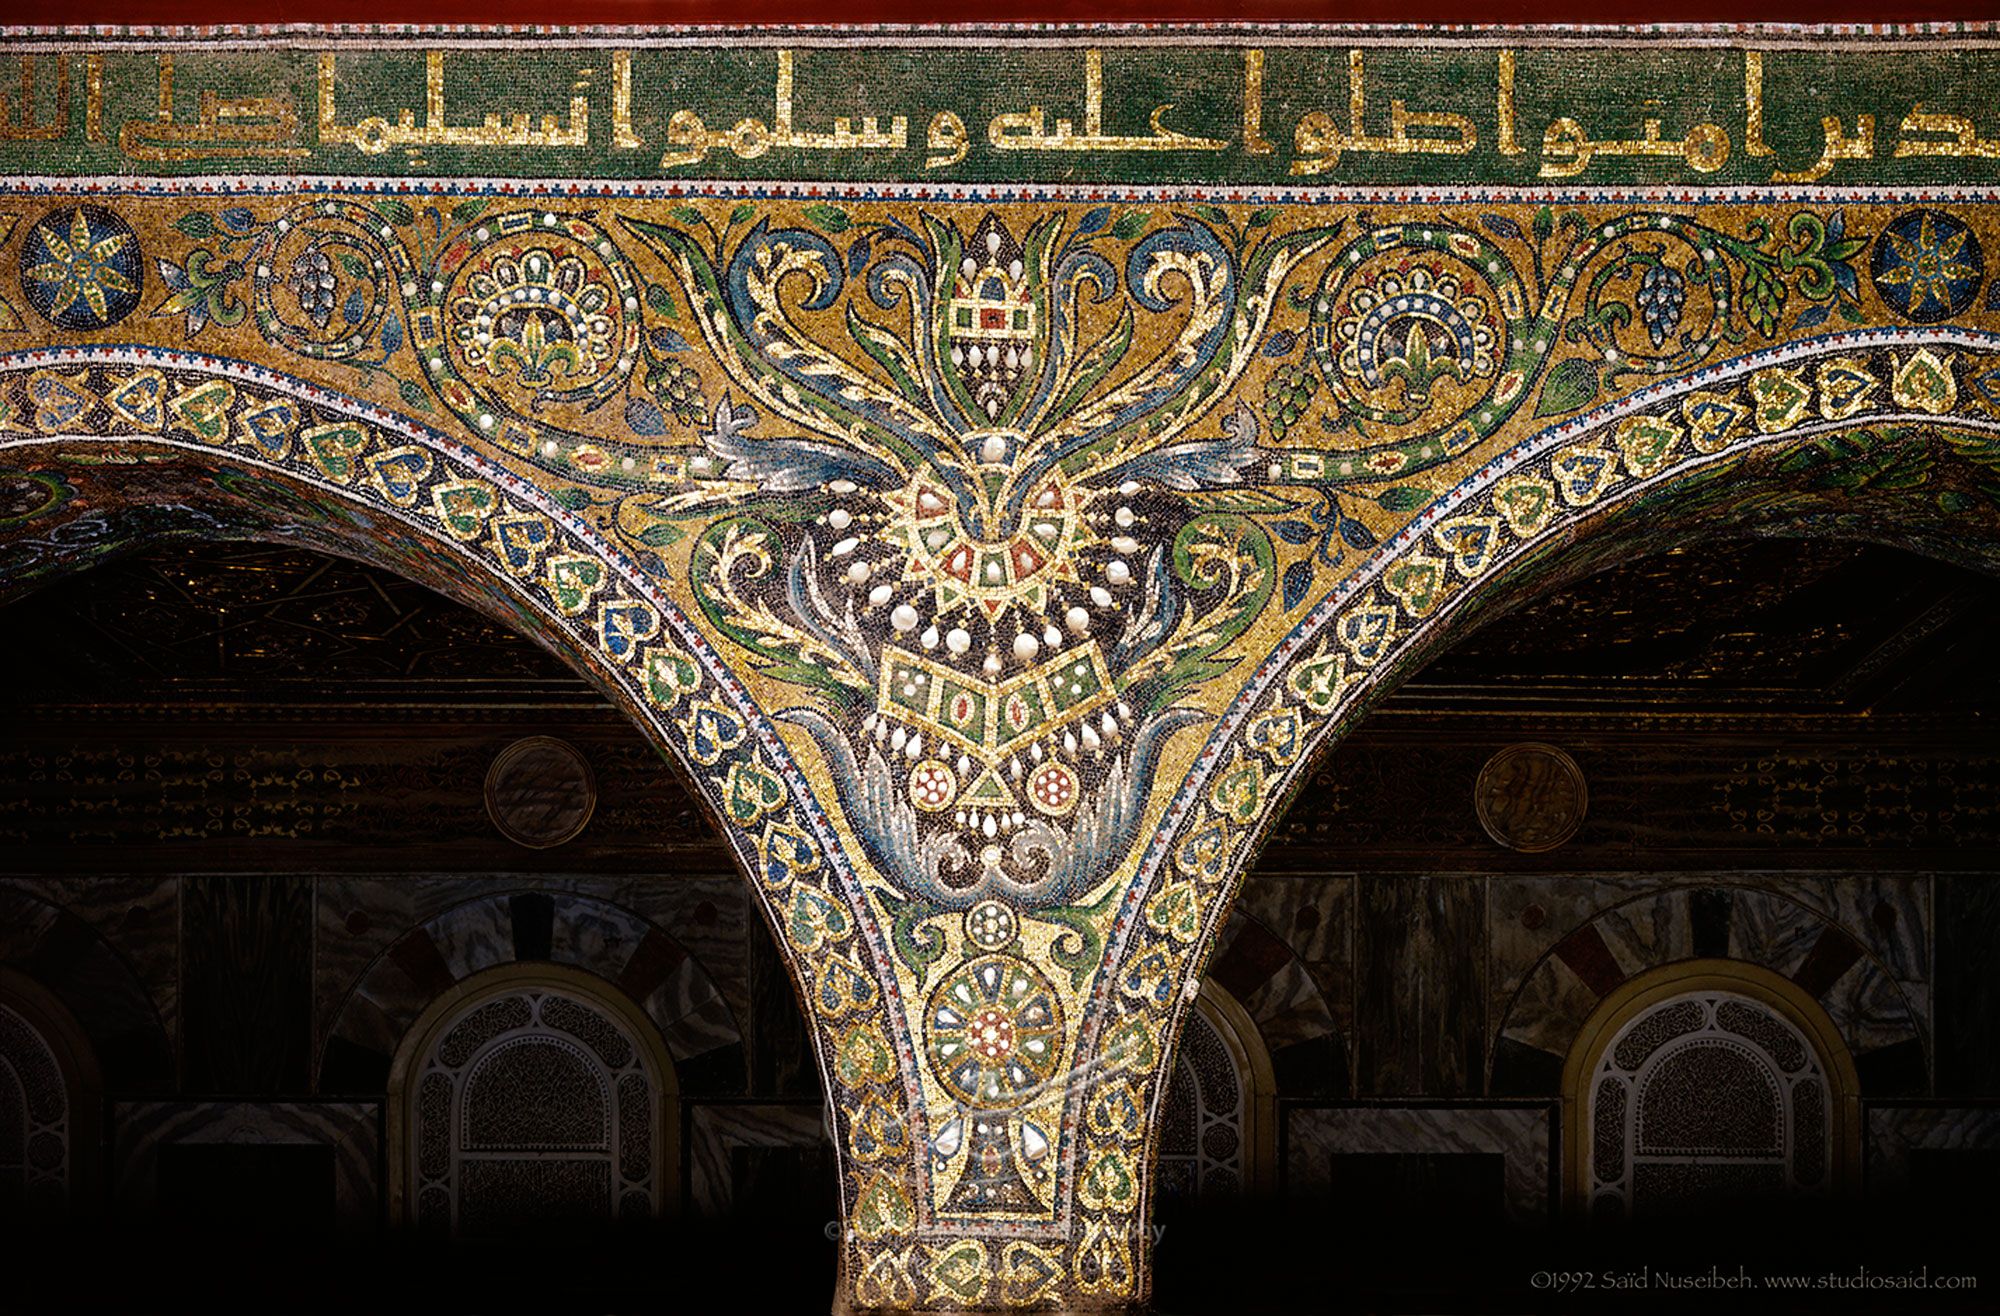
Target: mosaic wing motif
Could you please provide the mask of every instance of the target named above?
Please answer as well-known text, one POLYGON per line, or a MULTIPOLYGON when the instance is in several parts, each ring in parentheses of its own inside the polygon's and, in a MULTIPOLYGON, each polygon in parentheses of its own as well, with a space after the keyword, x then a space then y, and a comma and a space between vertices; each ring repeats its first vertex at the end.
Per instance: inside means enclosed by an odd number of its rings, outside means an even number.
POLYGON ((998 896, 1033 907, 1080 899, 1136 827, 1138 790, 1164 737, 1199 716, 1171 704, 1271 596, 1274 560, 1267 536, 1240 516, 1201 513, 1178 495, 1245 485, 1268 460, 1255 411, 1243 406, 1213 417, 1261 343, 1288 274, 1337 232, 1320 228, 1269 239, 1185 214, 1128 245, 1104 206, 1079 216, 1046 214, 1017 235, 990 213, 969 233, 926 213, 849 230, 845 252, 825 233, 758 222, 737 238, 635 219, 624 223, 675 268, 706 344, 743 395, 721 399, 702 438, 723 479, 740 484, 721 503, 823 488, 830 548, 748 512, 712 521, 702 533, 694 588, 717 625, 842 706, 866 706, 857 731, 809 703, 787 712, 826 752, 847 816, 883 874, 931 913, 998 896))

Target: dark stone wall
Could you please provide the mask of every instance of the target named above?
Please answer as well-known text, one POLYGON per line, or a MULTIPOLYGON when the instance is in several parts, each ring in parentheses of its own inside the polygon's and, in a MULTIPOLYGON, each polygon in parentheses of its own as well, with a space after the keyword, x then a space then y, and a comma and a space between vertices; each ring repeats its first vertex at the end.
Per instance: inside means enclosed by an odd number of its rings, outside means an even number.
POLYGON ((307 1091, 312 1070, 312 982, 313 884, 311 878, 274 875, 185 877, 177 880, 183 1020, 181 1047, 183 1093, 254 1095, 307 1091))
MULTIPOLYGON (((1256 1020, 1282 1102, 1554 1099, 1569 1039, 1596 1000, 1647 967, 1691 956, 1747 958, 1799 983, 1846 1027, 1869 1099, 1985 1100, 2000 1096, 2000 1010, 1985 970, 2000 936, 2000 881, 1976 866, 1988 857, 1980 811, 1926 812, 1923 831, 1886 823, 1937 776, 1935 757, 1878 746, 1861 766, 1808 744, 1731 752, 1767 765, 1821 756, 1817 803, 1836 822, 1818 844, 1771 851, 1768 833, 1743 829, 1730 802, 1747 779, 1705 773, 1699 753, 1677 744, 1582 744, 1577 757, 1614 778, 1591 797, 1608 811, 1557 852, 1523 857, 1478 835, 1460 773, 1442 772, 1437 753, 1473 768, 1497 733, 1411 754, 1408 732, 1358 736, 1321 775, 1342 786, 1301 798, 1248 880, 1209 975, 1256 1020), (1642 848, 1615 821, 1620 804, 1693 774, 1707 783, 1674 788, 1716 807, 1691 809, 1642 848), (1865 770, 1877 784, 1843 805, 1840 783, 1865 770)), ((231 824, 211 830, 163 820, 127 796, 164 786, 82 766, 15 777, 10 825, 42 837, 9 849, 0 894, 11 915, 0 959, 61 994, 97 1045, 111 1097, 381 1099, 400 1029, 465 974, 492 963, 547 960, 585 964, 665 1020, 685 1097, 815 1112, 820 1094, 805 1027, 768 928, 710 843, 644 830, 669 804, 643 813, 618 796, 675 789, 670 776, 603 774, 604 806, 576 850, 526 851, 497 840, 474 811, 432 809, 435 742, 475 744, 465 728, 350 728, 318 749, 245 729, 265 765, 263 782, 339 777, 352 836, 231 824), (40 800, 101 790, 90 840, 59 845, 40 800), (638 854, 645 867, 605 871, 638 854)), ((207 755, 229 736, 183 724, 106 759, 159 763, 207 755)), ((739 1156, 748 1125, 732 1117, 732 1145, 710 1149, 711 1170, 772 1155, 739 1156)), ((1972 790, 1984 778, 1962 766, 1953 790, 1972 790)))
MULTIPOLYGON (((551 962, 579 967, 630 998, 659 1028, 681 1095, 680 1235, 692 1265, 750 1262, 758 1240, 786 1239, 790 1256, 819 1257, 837 1204, 809 1035, 768 926, 666 767, 644 754, 596 753, 627 734, 603 722, 521 721, 219 727, 166 718, 120 726, 34 722, 0 756, 0 961, 53 991, 77 1019, 103 1070, 103 1114, 91 1201, 134 1240, 174 1237, 187 1256, 224 1231, 377 1238, 376 1267, 400 1266, 389 1218, 388 1074, 399 1044, 432 1000, 493 965, 551 962), (577 842, 534 852, 501 840, 476 798, 483 763, 518 734, 558 734, 586 748, 598 770, 600 810, 577 842), (191 778, 173 764, 222 763, 191 778)), ((1988 968, 2000 939, 2000 850, 1990 845, 1985 760, 1917 741, 1866 747, 1790 732, 1734 742, 1601 731, 1566 742, 1591 781, 1592 814, 1570 842, 1544 855, 1503 851, 1478 829, 1469 784, 1487 755, 1535 729, 1485 723, 1450 735, 1393 725, 1347 743, 1278 827, 1216 945, 1208 978, 1249 1016, 1273 1077, 1271 1153, 1255 1178, 1272 1207, 1163 1204, 1167 1228, 1276 1257, 1307 1229, 1363 1239, 1382 1273, 1404 1266, 1389 1228, 1547 1232, 1564 1205, 1563 1066, 1582 1023, 1605 996, 1649 969, 1699 956, 1757 963, 1817 1000, 1841 1031, 1860 1077, 1861 1199, 1897 1203, 1962 1194, 2000 1149, 2000 1007, 1988 968)), ((1162 1292, 1200 1293, 1206 1271, 1161 1261, 1162 1292)))
POLYGON ((2000 954, 2000 880, 1989 874, 1952 874, 1938 877, 1937 954, 1937 1082, 1940 1092, 1955 1096, 2000 1098, 2000 993, 1995 986, 1996 954, 2000 954))

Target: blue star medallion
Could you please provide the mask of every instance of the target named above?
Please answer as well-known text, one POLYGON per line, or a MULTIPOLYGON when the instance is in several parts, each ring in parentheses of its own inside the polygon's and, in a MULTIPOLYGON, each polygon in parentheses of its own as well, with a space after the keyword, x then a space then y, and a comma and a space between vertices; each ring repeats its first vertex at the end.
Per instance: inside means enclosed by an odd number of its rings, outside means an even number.
POLYGON ((1907 212, 1889 224, 1876 244, 1870 274, 1882 300, 1912 321, 1929 324, 1958 316, 1970 307, 1984 278, 1983 256, 1978 241, 1967 225, 1949 215, 1929 210, 1907 212))
POLYGON ((53 212, 38 222, 25 239, 21 269, 22 288, 32 307, 59 328, 73 332, 105 329, 128 316, 139 304, 143 283, 143 263, 136 233, 124 220, 103 207, 85 205, 53 212))

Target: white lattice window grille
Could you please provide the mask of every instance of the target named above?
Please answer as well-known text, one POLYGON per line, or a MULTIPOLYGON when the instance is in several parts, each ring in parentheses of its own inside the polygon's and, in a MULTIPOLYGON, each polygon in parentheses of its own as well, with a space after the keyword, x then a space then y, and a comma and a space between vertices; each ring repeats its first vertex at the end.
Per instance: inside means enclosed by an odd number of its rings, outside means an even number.
POLYGON ((615 1013, 578 995, 536 986, 484 997, 465 1007, 440 1027, 410 1091, 410 1128, 414 1214, 419 1227, 471 1237, 657 1215, 660 1208, 659 1088, 643 1048, 615 1013))
POLYGON ((72 1137, 70 1097, 63 1070, 47 1040, 23 1015, 0 1003, 0 1213, 30 1213, 60 1208, 68 1201, 72 1137))
POLYGON ((1157 1162, 1160 1190, 1171 1197, 1194 1198, 1241 1195, 1246 1182, 1245 1081, 1227 1044, 1201 1009, 1189 1009, 1163 1109, 1157 1162))
POLYGON ((1732 1202, 1827 1191, 1833 1146, 1833 1097, 1822 1058, 1803 1033, 1786 1017, 1762 1001, 1721 991, 1695 991, 1662 1001, 1630 1019, 1603 1050, 1589 1078, 1587 1114, 1590 1210, 1601 1219, 1689 1210, 1732 1202))

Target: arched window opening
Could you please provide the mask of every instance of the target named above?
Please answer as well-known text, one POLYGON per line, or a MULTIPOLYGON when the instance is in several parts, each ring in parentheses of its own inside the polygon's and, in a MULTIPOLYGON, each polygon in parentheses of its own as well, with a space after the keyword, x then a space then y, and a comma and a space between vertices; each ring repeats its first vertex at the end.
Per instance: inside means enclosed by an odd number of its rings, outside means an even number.
POLYGON ((23 976, 0 968, 0 1218, 47 1221, 49 1215, 82 1206, 81 1195, 90 1178, 86 1167, 94 1162, 98 1102, 96 1067, 81 1033, 62 1005, 50 994, 23 976))
POLYGON ((1270 1164, 1269 1141, 1273 1137, 1275 1092, 1268 1055, 1252 1020, 1224 990, 1205 982, 1192 1010, 1185 1017, 1175 1063, 1162 1105, 1157 1160, 1159 1191, 1168 1199, 1198 1200, 1238 1196, 1261 1189, 1270 1164))
POLYGON ((505 1237, 527 1231, 587 1230, 612 1221, 638 1221, 668 1213, 679 1176, 675 1140, 678 1116, 671 1069, 647 1020, 627 1001, 580 973, 540 964, 531 971, 503 969, 472 979, 434 1006, 412 1031, 416 1043, 405 1048, 392 1079, 400 1119, 401 1216, 421 1229, 467 1238, 505 1237))
POLYGON ((1594 1220, 1684 1215, 1716 1206, 1821 1195, 1833 1191, 1846 1160, 1843 1134, 1850 1122, 1845 1106, 1853 1090, 1851 1063, 1829 1020, 1791 984, 1755 966, 1725 962, 1723 967, 1690 972, 1687 964, 1669 966, 1638 981, 1645 989, 1605 1003, 1580 1037, 1568 1087, 1577 1197, 1594 1220))

